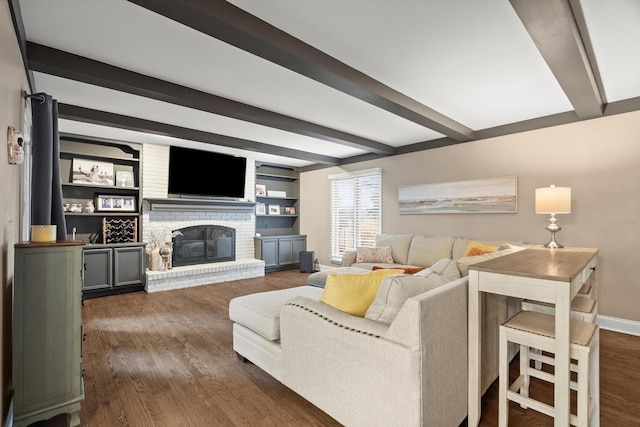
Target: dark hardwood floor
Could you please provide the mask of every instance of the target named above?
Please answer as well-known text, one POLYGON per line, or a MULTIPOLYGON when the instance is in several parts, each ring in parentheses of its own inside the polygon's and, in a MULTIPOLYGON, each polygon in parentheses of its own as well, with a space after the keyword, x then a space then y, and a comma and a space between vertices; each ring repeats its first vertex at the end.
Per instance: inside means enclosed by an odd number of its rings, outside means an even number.
MULTIPOLYGON (((86 300, 82 310, 86 340, 83 345, 83 360, 85 375, 85 398, 81 412, 81 425, 86 427, 147 426, 177 427, 220 426, 334 426, 339 424, 326 414, 253 365, 240 362, 232 350, 231 323, 228 317, 228 302, 233 297, 256 292, 304 285, 308 274, 292 270, 269 274, 264 277, 151 294, 141 292, 86 300)), ((640 426, 640 337, 601 331, 601 426, 640 426)), ((510 426, 551 426, 554 422, 549 417, 511 405, 510 426)), ((480 426, 497 426, 497 381, 483 399, 483 415, 480 426)), ((546 384, 535 391, 552 398, 552 387, 546 384)), ((38 423, 40 427, 57 425, 67 420, 57 417, 49 422, 38 423)), ((517 374, 517 357, 511 365, 512 376, 517 374)))

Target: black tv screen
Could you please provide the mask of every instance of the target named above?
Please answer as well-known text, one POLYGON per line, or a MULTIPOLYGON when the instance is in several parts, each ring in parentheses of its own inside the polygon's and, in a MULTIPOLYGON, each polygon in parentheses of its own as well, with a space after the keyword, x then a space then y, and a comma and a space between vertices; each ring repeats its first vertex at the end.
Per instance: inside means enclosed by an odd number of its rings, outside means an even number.
POLYGON ((245 197, 246 158, 182 147, 170 146, 168 192, 170 197, 196 197, 219 198, 234 198, 239 199, 245 197))

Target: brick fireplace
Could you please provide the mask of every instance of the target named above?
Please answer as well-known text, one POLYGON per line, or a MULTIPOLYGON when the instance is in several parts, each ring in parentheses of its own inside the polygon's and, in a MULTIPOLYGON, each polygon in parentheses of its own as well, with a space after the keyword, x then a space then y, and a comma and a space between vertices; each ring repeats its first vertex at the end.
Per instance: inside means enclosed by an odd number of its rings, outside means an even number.
POLYGON ((180 250, 178 243, 186 236, 192 250, 198 254, 204 254, 207 242, 205 230, 227 230, 219 235, 223 238, 220 243, 213 243, 209 250, 214 255, 219 247, 223 255, 220 259, 200 259, 197 263, 174 266, 171 270, 159 271, 146 271, 146 280, 145 291, 152 292, 182 288, 262 276, 264 275, 264 261, 255 259, 253 241, 255 229, 255 219, 252 202, 234 202, 202 200, 168 199, 145 199, 143 205, 146 222, 145 232, 147 240, 151 234, 162 234, 165 241, 172 241, 172 234, 176 240, 173 250, 180 250), (233 236, 233 255, 228 251, 230 236, 233 236), (178 230, 183 232, 183 236, 176 234, 178 230), (200 236, 200 242, 196 241, 195 236, 200 236))

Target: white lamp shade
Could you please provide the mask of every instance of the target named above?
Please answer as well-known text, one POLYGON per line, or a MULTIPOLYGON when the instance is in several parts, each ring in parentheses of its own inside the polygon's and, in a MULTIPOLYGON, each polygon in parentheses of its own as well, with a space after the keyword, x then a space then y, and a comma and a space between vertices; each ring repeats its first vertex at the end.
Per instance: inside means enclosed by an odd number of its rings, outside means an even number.
POLYGON ((553 186, 535 189, 535 212, 538 214, 566 214, 571 213, 571 187, 557 187, 553 186))

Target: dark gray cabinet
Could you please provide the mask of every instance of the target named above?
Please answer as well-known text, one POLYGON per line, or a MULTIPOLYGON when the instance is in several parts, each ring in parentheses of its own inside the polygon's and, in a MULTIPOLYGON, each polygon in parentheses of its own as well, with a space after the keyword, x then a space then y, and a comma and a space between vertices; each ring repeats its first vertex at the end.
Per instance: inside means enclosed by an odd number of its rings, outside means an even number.
POLYGON ((96 245, 86 246, 83 251, 83 299, 111 294, 142 290, 144 286, 144 267, 145 243, 114 245, 96 245))
POLYGON ((51 243, 20 243, 15 245, 15 256, 13 296, 12 348, 13 352, 13 426, 20 427, 51 418, 59 414, 70 413, 70 426, 80 425, 79 413, 84 395, 82 372, 82 355, 81 280, 82 242, 78 241, 51 243))
POLYGON ((265 261, 265 271, 269 272, 274 271, 299 268, 299 253, 306 250, 306 235, 289 235, 287 236, 274 236, 256 237, 254 242, 255 248, 255 255, 257 259, 261 259, 265 261))

